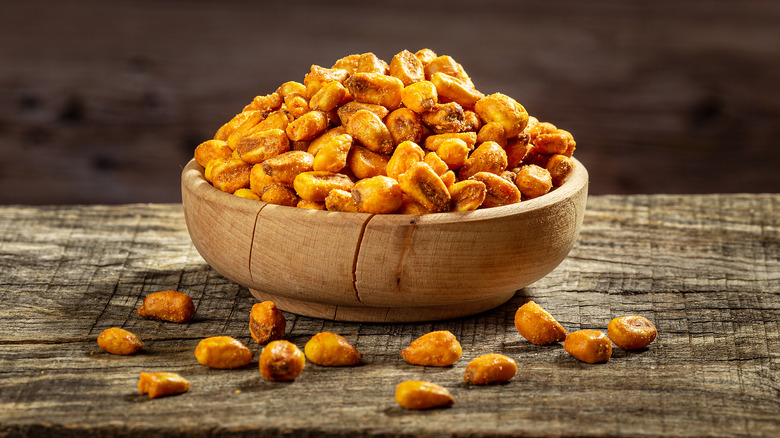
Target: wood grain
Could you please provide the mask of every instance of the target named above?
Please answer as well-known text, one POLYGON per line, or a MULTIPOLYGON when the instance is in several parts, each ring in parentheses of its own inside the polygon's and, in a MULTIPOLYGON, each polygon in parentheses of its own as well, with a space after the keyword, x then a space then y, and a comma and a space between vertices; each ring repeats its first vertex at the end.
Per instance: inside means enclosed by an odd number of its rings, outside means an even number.
POLYGON ((572 436, 778 436, 780 424, 780 195, 590 196, 580 239, 568 258, 546 278, 521 290, 506 305, 472 317, 419 324, 360 324, 328 321, 289 314, 286 338, 302 347, 313 334, 326 329, 343 335, 365 355, 362 367, 332 369, 309 364, 295 383, 272 383, 261 378, 255 364, 236 370, 215 370, 199 366, 192 353, 200 338, 216 335, 232 335, 259 353, 248 332, 248 314, 254 300, 246 289, 220 276, 201 259, 188 237, 181 206, 145 204, 118 206, 0 207, 0 334, 0 437, 31 436, 222 436, 333 436, 572 436), (522 339, 512 325, 516 307, 531 299, 544 306, 570 331, 582 328, 604 329, 611 318, 628 314, 644 314, 658 326, 659 337, 646 351, 628 352, 617 349, 606 365, 586 365, 567 355, 559 344, 541 348, 522 339), (408 366, 397 353, 417 336, 432 330, 452 330, 463 346, 463 357, 450 369, 408 366), (133 312, 147 293, 170 288, 188 292, 198 306, 193 321, 182 325, 141 319, 133 312), (457 399, 453 408, 423 412, 403 411, 393 400, 394 385, 405 379, 428 379, 449 388, 457 399), (462 372, 470 359, 490 351, 506 354, 518 361, 519 375, 507 385, 471 388, 462 383, 462 372), (151 400, 136 392, 139 371, 175 371, 192 381, 192 389, 184 395, 151 400), (121 357, 99 352, 95 340, 102 329, 117 325, 141 335, 147 347, 135 356, 121 357))
POLYGON ((653 193, 780 192, 775 166, 780 160, 778 121, 780 114, 777 79, 780 75, 780 40, 775 28, 780 19, 780 4, 772 0, 685 2, 661 0, 650 3, 602 0, 585 3, 575 1, 539 2, 488 0, 479 3, 437 0, 423 3, 408 0, 371 4, 355 1, 275 3, 245 1, 140 2, 136 0, 63 2, 31 0, 0 3, 0 15, 6 19, 0 31, 0 203, 48 204, 69 203, 179 202, 178 175, 197 146, 256 95, 269 93, 285 81, 301 80, 312 64, 329 65, 343 55, 373 51, 387 61, 401 50, 428 47, 461 61, 480 90, 488 92, 502 91, 524 104, 530 113, 571 131, 578 140, 577 156, 592 171, 591 193, 653 193))

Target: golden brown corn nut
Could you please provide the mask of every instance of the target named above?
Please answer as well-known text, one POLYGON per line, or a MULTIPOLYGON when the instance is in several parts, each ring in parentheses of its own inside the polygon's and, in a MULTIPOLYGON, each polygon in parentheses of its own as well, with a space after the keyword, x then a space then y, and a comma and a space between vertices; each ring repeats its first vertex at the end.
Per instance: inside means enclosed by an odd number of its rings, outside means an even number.
POLYGON ((329 211, 352 212, 359 212, 357 205, 350 192, 345 190, 335 189, 330 191, 325 199, 325 208, 329 211))
POLYGON ((420 81, 407 86, 402 90, 401 95, 403 104, 408 108, 419 114, 433 110, 438 101, 438 95, 435 85, 429 81, 420 81))
POLYGON ((372 112, 365 110, 360 110, 350 117, 346 128, 349 135, 366 148, 374 152, 389 155, 394 148, 395 144, 388 128, 377 115, 372 112))
POLYGON ((276 181, 271 177, 266 174, 263 170, 262 164, 257 164, 252 167, 250 174, 250 190, 258 196, 262 196, 264 187, 270 184, 276 184, 276 181))
POLYGON ((336 81, 343 83, 349 74, 346 70, 340 69, 328 69, 316 65, 312 65, 309 73, 304 76, 304 85, 306 88, 306 96, 309 97, 313 96, 321 88, 329 82, 336 81))
POLYGON ((341 58, 337 60, 331 68, 336 69, 341 69, 346 71, 351 74, 357 72, 358 66, 360 60, 361 54, 352 54, 341 58))
POLYGON ((328 117, 324 112, 318 111, 310 111, 300 117, 289 124, 286 129, 287 135, 291 141, 312 140, 327 129, 328 125, 328 117))
POLYGON ((400 208, 396 213, 403 214, 412 214, 419 215, 431 213, 430 211, 411 197, 404 192, 403 197, 402 204, 400 208))
POLYGON ((427 48, 423 48, 415 52, 415 56, 419 59, 424 66, 431 62, 433 60, 439 56, 432 50, 427 48))
POLYGON ((389 70, 388 64, 371 52, 367 52, 359 55, 357 62, 357 68, 356 73, 376 73, 386 75, 389 70))
POLYGON ((277 156, 290 150, 290 143, 285 131, 278 129, 268 129, 270 130, 259 131, 245 137, 240 141, 236 150, 240 158, 245 162, 251 164, 258 164, 270 158, 277 156))
POLYGON ((442 181, 448 189, 457 181, 457 177, 455 173, 451 170, 449 170, 440 176, 440 177, 442 181))
POLYGON ((245 127, 246 126, 254 126, 265 117, 266 113, 261 110, 252 110, 248 111, 245 111, 235 115, 232 119, 219 128, 214 137, 215 140, 227 141, 229 137, 232 133, 245 127))
POLYGON ((305 85, 299 82, 295 81, 289 81, 284 83, 277 89, 276 93, 282 97, 282 100, 291 94, 298 94, 306 96, 306 89, 305 85))
POLYGON ((273 93, 263 96, 256 96, 243 110, 243 112, 258 110, 267 114, 280 108, 283 101, 283 96, 277 93, 273 93))
POLYGON ((352 145, 353 138, 347 134, 343 134, 334 138, 320 148, 313 160, 313 170, 318 171, 338 172, 343 169, 347 164, 348 154, 352 145))
POLYGON ((324 202, 330 191, 335 189, 349 191, 354 187, 354 184, 347 175, 325 171, 311 171, 301 173, 295 178, 294 185, 295 191, 300 198, 309 201, 324 202))
POLYGON ((500 93, 494 93, 479 100, 475 105, 475 110, 480 117, 485 123, 498 122, 503 126, 506 138, 511 138, 520 134, 524 129, 528 122, 528 114, 522 105, 510 97, 500 93))
POLYGON ((322 211, 326 210, 324 202, 311 201, 300 199, 296 205, 296 209, 297 208, 312 210, 317 210, 322 211))
POLYGON ((346 128, 343 126, 338 126, 333 128, 326 131, 318 136, 310 142, 307 152, 316 157, 317 152, 329 142, 340 135, 346 134, 346 128))
POLYGON ((261 201, 271 204, 294 207, 298 205, 299 199, 293 189, 282 185, 278 183, 272 183, 264 187, 261 197, 261 201))
POLYGON ((462 352, 462 348, 453 333, 446 331, 436 331, 428 333, 412 341, 409 346, 402 350, 400 354, 406 362, 414 365, 431 366, 449 366, 456 362, 461 356, 462 352))
POLYGON ((434 172, 440 177, 446 173, 449 169, 446 163, 440 158, 436 152, 429 152, 424 156, 423 162, 429 165, 434 172))
POLYGON ((265 160, 262 164, 264 172, 278 183, 287 187, 293 187, 294 181, 298 174, 313 170, 314 157, 307 152, 301 151, 290 151, 265 160))
POLYGON ((225 369, 230 369, 242 367, 250 363, 255 354, 239 341, 229 336, 218 336, 206 338, 200 341, 195 350, 194 354, 199 363, 210 368, 225 369))
POLYGON ((610 359, 612 352, 612 344, 607 336, 602 332, 594 330, 584 329, 567 334, 564 343, 564 350, 574 357, 586 363, 597 363, 606 362, 610 359))
POLYGON ((475 111, 464 109, 464 119, 462 131, 473 132, 478 132, 483 124, 478 116, 475 111))
POLYGON ((527 136, 521 134, 521 136, 506 140, 506 145, 503 146, 507 156, 507 169, 513 169, 520 166, 523 162, 528 151, 529 146, 527 142, 527 136))
POLYGON ((446 185, 431 167, 427 163, 414 163, 408 171, 402 174, 398 177, 398 181, 403 192, 427 209, 432 212, 444 212, 449 210, 450 206, 450 195, 446 185))
POLYGON ((143 349, 144 345, 141 339, 131 332, 118 327, 112 327, 101 332, 97 339, 98 346, 103 350, 109 353, 117 355, 131 355, 143 349))
POLYGON ((502 124, 497 122, 490 122, 482 126, 477 135, 477 142, 481 144, 488 141, 492 141, 497 143, 504 148, 507 144, 507 139, 505 135, 505 131, 502 124))
POLYGON ((208 162, 214 159, 227 159, 231 157, 233 150, 228 146, 226 141, 212 139, 204 142, 197 146, 194 153, 195 160, 205 169, 208 164, 208 162))
POLYGON ((425 148, 432 151, 436 151, 442 142, 454 139, 459 139, 465 142, 470 151, 474 149, 477 141, 477 134, 474 132, 461 132, 459 133, 451 133, 431 135, 425 138, 424 145, 425 148))
POLYGON ((517 366, 515 361, 511 358, 507 356, 493 353, 480 356, 472 360, 467 366, 464 373, 464 382, 475 385, 485 385, 503 383, 512 379, 517 374, 517 366))
POLYGON ((539 153, 547 155, 557 154, 561 154, 565 153, 568 147, 568 137, 560 130, 554 133, 540 134, 535 137, 534 144, 539 152, 539 153))
POLYGON ((576 148, 576 142, 573 136, 570 132, 560 129, 557 131, 562 134, 567 140, 567 147, 566 151, 561 154, 568 157, 572 156, 576 148))
POLYGON ((562 341, 566 338, 566 331, 545 309, 533 301, 529 301, 522 306, 517 310, 514 318, 515 326, 519 333, 530 342, 537 345, 545 345, 562 341))
POLYGON ((452 184, 448 189, 450 193, 451 201, 451 211, 469 211, 476 210, 484 201, 486 194, 486 187, 483 182, 474 180, 464 180, 452 184))
POLYGON ((499 174, 507 168, 508 162, 507 155, 504 149, 498 143, 492 142, 485 142, 476 148, 462 166, 459 171, 459 179, 464 180, 480 172, 487 172, 499 174))
POLYGON ((384 122, 388 129, 395 145, 397 145, 405 141, 411 141, 416 143, 420 143, 423 137, 424 127, 421 119, 419 115, 410 109, 402 107, 397 109, 392 112, 385 118, 384 122))
POLYGON ((340 104, 347 94, 346 88, 339 81, 332 81, 325 85, 312 96, 309 102, 309 106, 312 110, 316 110, 326 112, 333 110, 340 104))
POLYGON ((541 196, 549 192, 553 185, 550 172, 545 169, 535 165, 525 165, 519 171, 515 179, 515 184, 525 199, 532 199, 541 196))
POLYGON ((318 365, 325 366, 353 366, 359 364, 362 358, 362 354, 356 349, 343 337, 337 334, 329 332, 321 332, 316 334, 305 344, 304 351, 306 357, 312 362, 318 365))
POLYGON ((403 50, 392 58, 389 68, 389 74, 401 80, 405 87, 413 83, 425 80, 424 67, 419 58, 407 50, 403 50))
MULTIPOLYGON (((244 189, 239 189, 237 190, 233 193, 234 195, 242 198, 254 200, 259 201, 260 199, 261 198, 250 189, 246 188, 242 188, 244 189)), ((251 174, 250 176, 250 182, 251 180, 251 174)))
POLYGON ((373 177, 362 179, 356 183, 351 192, 352 196, 355 201, 360 212, 379 214, 386 213, 392 213, 399 209, 402 203, 403 197, 403 192, 398 182, 391 178, 382 175, 373 177))
POLYGON ((464 120, 464 110, 457 102, 450 102, 445 104, 437 104, 430 110, 421 114, 422 119, 424 124, 430 128, 435 134, 450 133, 456 133, 463 130, 464 120))
POLYGON ((426 381, 405 381, 396 386, 395 398, 396 402, 405 409, 414 410, 420 410, 444 407, 448 407, 454 404, 455 400, 447 389, 437 384, 426 381))
POLYGON ((275 340, 267 344, 260 355, 259 360, 259 371, 267 380, 276 381, 291 381, 296 379, 301 373, 305 366, 305 357, 303 353, 296 345, 284 340, 275 340))
POLYGON ((390 156, 373 152, 361 146, 353 144, 349 152, 347 159, 347 165, 349 170, 353 173, 356 178, 361 179, 370 178, 375 176, 386 175, 386 169, 390 156))
POLYGON ((484 183, 486 187, 486 195, 481 207, 488 208, 512 204, 516 203, 521 201, 521 193, 514 183, 500 176, 490 172, 479 172, 468 179, 480 181, 484 183))
POLYGON ((565 155, 557 154, 549 158, 546 164, 546 170, 550 173, 553 186, 561 186, 573 169, 573 160, 565 155))
POLYGON ((284 131, 289 123, 295 119, 289 112, 280 110, 270 114, 263 120, 246 132, 246 136, 255 132, 270 129, 280 129, 284 131))
POLYGON ((473 84, 469 84, 457 78, 445 73, 439 72, 432 74, 429 80, 433 83, 436 88, 438 96, 443 97, 459 104, 464 108, 473 109, 477 101, 485 96, 481 93, 473 88, 473 84))
POLYGON ((379 73, 356 73, 349 76, 344 82, 350 94, 356 101, 373 104, 380 105, 391 111, 399 107, 401 103, 401 92, 404 87, 403 82, 397 78, 379 73))
POLYGON ((551 123, 547 122, 541 122, 533 116, 529 116, 528 124, 524 130, 525 133, 528 134, 530 143, 534 143, 538 135, 543 134, 549 134, 554 133, 559 129, 551 123))
POLYGON ((164 396, 180 394, 188 391, 191 387, 191 383, 176 373, 164 372, 158 372, 152 373, 140 372, 139 379, 137 386, 140 394, 148 394, 150 399, 164 396))
POLYGON ((290 94, 285 97, 284 102, 283 109, 291 115, 295 119, 299 118, 310 111, 309 101, 307 100, 306 96, 299 94, 290 94))
POLYGON ((468 158, 470 150, 465 142, 457 137, 452 139, 446 140, 439 144, 435 153, 448 167, 451 170, 459 169, 463 166, 468 158))
POLYGON ((195 313, 195 307, 191 298, 186 294, 172 290, 166 290, 147 295, 144 299, 141 306, 137 308, 136 313, 142 317, 178 323, 188 322, 195 313))
POLYGON ((396 147, 386 166, 386 170, 387 176, 397 180, 400 175, 404 173, 414 164, 423 161, 425 154, 421 147, 414 142, 408 141, 404 141, 396 147))
POLYGON ((451 57, 447 55, 443 55, 432 60, 425 64, 424 70, 426 79, 430 80, 434 74, 438 72, 447 74, 461 80, 470 87, 474 89, 474 84, 462 66, 451 57))
POLYGON ((337 111, 338 117, 342 125, 346 127, 349 123, 349 119, 358 111, 365 110, 372 112, 377 115, 380 119, 384 119, 389 113, 388 109, 380 105, 351 101, 339 107, 337 111))
POLYGON ((612 319, 608 325, 608 336, 618 347, 629 350, 645 348, 657 338, 657 330, 653 323, 644 317, 636 315, 631 315, 612 319))
POLYGON ((249 326, 251 337, 259 344, 265 344, 271 341, 282 339, 285 333, 286 325, 286 320, 283 314, 278 309, 273 301, 262 301, 264 302, 254 304, 250 312, 250 317, 249 326))

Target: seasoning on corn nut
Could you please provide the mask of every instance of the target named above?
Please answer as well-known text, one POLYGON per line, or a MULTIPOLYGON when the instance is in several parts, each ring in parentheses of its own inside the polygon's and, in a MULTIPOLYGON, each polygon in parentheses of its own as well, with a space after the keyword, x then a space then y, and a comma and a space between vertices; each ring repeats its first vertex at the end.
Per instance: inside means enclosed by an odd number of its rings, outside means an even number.
POLYGON ((245 188, 249 186, 249 180, 252 165, 237 158, 232 158, 224 160, 212 160, 213 164, 210 173, 212 185, 217 188, 228 193, 232 193, 241 188, 245 188))
POLYGON ((313 140, 318 135, 326 130, 328 126, 328 116, 323 111, 309 111, 287 125, 286 129, 286 133, 290 141, 313 140))
POLYGON ((447 187, 441 179, 427 163, 415 163, 407 171, 398 177, 398 181, 401 189, 406 194, 431 212, 444 212, 449 210, 450 206, 450 195, 447 187))
POLYGON ((347 176, 343 174, 324 171, 311 171, 301 173, 295 178, 294 185, 295 191, 300 198, 309 201, 324 202, 331 190, 338 189, 348 191, 354 187, 354 183, 347 176))
POLYGON ((419 410, 452 406, 456 402, 447 389, 437 384, 426 381, 410 381, 403 382, 396 386, 395 398, 396 402, 403 408, 413 410, 419 410))
POLYGON ((150 399, 164 396, 181 394, 188 391, 191 387, 191 383, 176 373, 166 372, 153 372, 155 373, 140 372, 137 386, 140 394, 148 394, 150 399))
POLYGON ((439 72, 447 74, 461 80, 471 87, 475 87, 473 83, 463 67, 450 56, 446 55, 442 55, 435 58, 426 63, 424 68, 426 79, 430 80, 435 73, 439 72))
POLYGON ((380 119, 384 119, 389 113, 388 109, 380 105, 366 103, 354 101, 351 101, 339 107, 337 111, 338 117, 341 123, 345 128, 348 124, 349 120, 357 111, 364 110, 372 112, 377 115, 380 119))
POLYGON ((293 187, 294 181, 298 174, 313 170, 314 157, 307 152, 301 151, 289 151, 266 160, 262 163, 263 171, 278 183, 287 187, 293 187))
POLYGON ((419 115, 408 108, 402 107, 393 111, 385 118, 384 122, 387 127, 395 145, 397 145, 405 141, 410 141, 418 143, 422 140, 424 131, 424 126, 419 115))
POLYGON ((399 78, 378 73, 356 73, 349 76, 344 82, 350 94, 356 101, 373 104, 380 105, 391 111, 399 107, 401 103, 401 92, 405 86, 399 78))
POLYGON ((194 352, 194 354, 199 363, 210 368, 225 369, 232 369, 244 366, 251 362, 254 353, 246 347, 240 341, 228 336, 217 336, 203 339, 198 344, 194 352))
POLYGON ((195 313, 195 307, 191 298, 186 294, 172 290, 166 290, 147 295, 144 299, 141 306, 137 308, 136 313, 142 317, 178 323, 188 322, 195 313))
POLYGON ((219 128, 214 137, 215 140, 227 141, 231 134, 236 131, 241 129, 246 126, 253 126, 265 117, 265 112, 262 110, 248 110, 237 114, 229 121, 219 128))
POLYGON ((369 178, 362 179, 356 183, 351 192, 359 211, 367 213, 373 213, 378 214, 394 212, 400 208, 402 201, 403 192, 398 182, 390 177, 380 175, 369 178))
POLYGON ((514 319, 515 326, 519 333, 530 342, 537 345, 545 345, 565 340, 566 335, 566 331, 545 309, 533 301, 529 301, 517 309, 514 319))
POLYGON ((387 176, 396 180, 411 167, 413 164, 421 162, 425 157, 425 153, 417 143, 410 141, 404 141, 396 147, 387 163, 387 176))
POLYGON ((473 84, 469 84, 457 78, 442 72, 437 72, 431 75, 430 80, 436 88, 438 96, 444 97, 459 104, 464 108, 469 108, 473 109, 477 101, 485 96, 473 88, 473 84))
POLYGON ((343 83, 349 75, 348 71, 341 69, 328 69, 316 65, 312 65, 309 73, 305 75, 303 84, 306 88, 306 96, 310 97, 316 94, 317 91, 325 85, 333 81, 337 81, 343 83))
POLYGON ((281 311, 280 312, 273 301, 264 301, 263 302, 254 304, 250 312, 250 319, 249 326, 251 337, 259 344, 265 344, 272 341, 281 339, 284 335, 286 327, 286 320, 281 311))
POLYGON ((480 172, 487 172, 499 174, 507 168, 508 162, 506 152, 498 143, 489 141, 481 144, 474 150, 459 170, 459 176, 462 181, 480 172))
POLYGON ((254 110, 258 110, 266 114, 279 109, 281 107, 283 100, 283 96, 277 93, 272 93, 267 95, 257 96, 242 110, 246 112, 254 110))
POLYGON ((347 166, 347 158, 354 139, 348 134, 343 134, 334 138, 321 147, 315 156, 313 162, 313 170, 318 171, 338 172, 347 166))
POLYGON ((424 65, 417 56, 407 50, 404 50, 393 57, 389 66, 389 74, 401 80, 404 85, 405 86, 425 80, 424 65))
POLYGON ((552 177, 548 170, 532 164, 521 167, 514 181, 517 187, 525 199, 532 199, 543 195, 549 192, 553 185, 552 177))
POLYGON ((215 159, 227 159, 231 157, 232 151, 228 146, 226 141, 211 139, 213 140, 208 140, 198 145, 195 150, 194 155, 195 160, 203 167, 205 168, 210 160, 215 159))
POLYGON ((295 192, 292 188, 284 186, 278 183, 273 183, 265 186, 261 196, 261 201, 271 204, 294 207, 298 205, 299 199, 295 192))
POLYGON ((551 175, 552 184, 557 187, 562 185, 573 169, 573 160, 565 155, 557 154, 549 158, 546 164, 546 169, 551 175))
POLYGON ((346 127, 347 133, 352 136, 355 140, 371 151, 389 155, 394 148, 395 144, 388 128, 378 116, 371 111, 361 110, 351 116, 346 127))
POLYGON ((305 365, 305 357, 303 352, 295 345, 285 340, 277 340, 269 342, 260 354, 258 362, 260 372, 267 380, 276 381, 291 381, 296 379, 304 369, 305 365))
POLYGON ((131 332, 118 327, 112 327, 101 332, 97 339, 98 346, 103 350, 109 353, 117 355, 131 355, 143 349, 144 345, 141 339, 136 335, 131 332))
POLYGON ((488 172, 479 172, 468 179, 479 181, 485 184, 486 188, 486 192, 485 199, 480 207, 484 208, 488 208, 512 204, 516 203, 521 201, 521 193, 515 184, 501 176, 488 172))
POLYGON ((612 352, 612 344, 609 339, 603 332, 589 329, 584 329, 567 334, 564 343, 564 350, 574 357, 586 363, 595 363, 606 362, 610 359, 612 352))
POLYGON ((657 330, 653 323, 644 317, 636 315, 631 315, 612 319, 608 325, 608 336, 618 347, 629 350, 645 348, 657 338, 657 330))
POLYGON ((415 56, 422 62, 423 67, 429 63, 433 60, 439 56, 432 50, 427 48, 423 48, 415 52, 415 56))
POLYGON ((343 337, 337 334, 329 332, 321 332, 316 334, 305 344, 304 351, 306 357, 312 362, 318 365, 325 366, 353 366, 359 364, 362 358, 362 354, 356 349, 343 337))
POLYGON ((358 145, 353 145, 350 150, 347 157, 347 166, 357 179, 364 179, 376 176, 385 176, 387 164, 390 158, 388 155, 377 153, 358 145))
POLYGON ((528 115, 523 106, 510 97, 500 93, 494 93, 483 98, 476 102, 475 106, 475 110, 480 117, 485 123, 498 122, 504 127, 506 138, 511 138, 516 136, 521 133, 528 123, 528 115))
POLYGON ((336 108, 342 101, 347 94, 346 88, 339 81, 331 81, 318 90, 311 98, 309 102, 309 107, 313 110, 327 112, 336 108))
POLYGON ((357 212, 359 211, 356 203, 352 196, 351 192, 345 190, 335 189, 330 191, 325 199, 325 207, 328 211, 357 212))
POLYGON ((485 385, 503 383, 512 379, 517 374, 517 366, 515 361, 510 357, 500 354, 493 353, 480 356, 472 360, 467 366, 464 373, 464 382, 475 385, 485 385))
POLYGON ((281 129, 269 129, 267 130, 259 131, 246 136, 240 140, 236 149, 239 155, 240 159, 249 164, 258 164, 270 158, 274 157, 290 150, 290 142, 285 132, 281 129))
POLYGON ((408 85, 402 90, 401 95, 403 104, 408 108, 419 114, 432 110, 438 102, 438 94, 435 85, 429 81, 420 81, 408 85))
POLYGON ((462 106, 455 102, 451 102, 443 104, 436 104, 432 109, 421 114, 422 120, 431 130, 437 134, 448 133, 456 133, 463 130, 464 120, 465 115, 462 106))
POLYGON ((475 180, 467 180, 454 183, 448 189, 450 193, 451 201, 451 211, 467 211, 476 210, 484 201, 486 194, 486 187, 483 182, 475 180))
POLYGON ((450 170, 460 169, 466 162, 468 158, 470 150, 465 142, 457 137, 452 139, 446 140, 439 144, 435 153, 447 165, 450 170))
POLYGON ((409 346, 401 350, 401 355, 405 361, 413 365, 432 366, 449 366, 456 362, 461 356, 462 352, 462 348, 453 333, 446 331, 436 331, 428 333, 412 341, 409 346))

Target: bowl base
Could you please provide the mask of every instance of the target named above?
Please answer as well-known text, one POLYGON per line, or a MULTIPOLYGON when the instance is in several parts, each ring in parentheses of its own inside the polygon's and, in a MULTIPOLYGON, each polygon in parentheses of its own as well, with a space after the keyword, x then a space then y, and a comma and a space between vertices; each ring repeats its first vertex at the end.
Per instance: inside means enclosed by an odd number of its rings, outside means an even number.
POLYGON ((309 302, 277 296, 250 288, 251 294, 260 301, 273 301, 280 310, 305 316, 338 321, 361 322, 414 322, 440 320, 467 316, 483 312, 498 306, 506 302, 514 296, 514 292, 492 297, 488 299, 450 305, 418 307, 382 307, 360 306, 346 306, 314 302, 309 302))

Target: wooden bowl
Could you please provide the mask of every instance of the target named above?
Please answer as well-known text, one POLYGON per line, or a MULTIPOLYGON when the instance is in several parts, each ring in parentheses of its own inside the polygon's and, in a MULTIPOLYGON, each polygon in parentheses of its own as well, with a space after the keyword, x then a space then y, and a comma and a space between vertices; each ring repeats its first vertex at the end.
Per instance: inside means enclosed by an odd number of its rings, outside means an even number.
POLYGON ((402 322, 446 319, 479 313, 505 303, 520 289, 547 275, 568 255, 579 233, 587 199, 588 172, 576 159, 573 171, 562 186, 541 197, 511 205, 473 211, 418 215, 350 213, 309 210, 282 206, 242 198, 217 190, 205 180, 202 167, 192 159, 182 172, 182 198, 186 222, 193 243, 204 259, 223 276, 247 287, 258 300, 273 300, 280 309, 299 314, 333 320, 373 322, 402 322))

